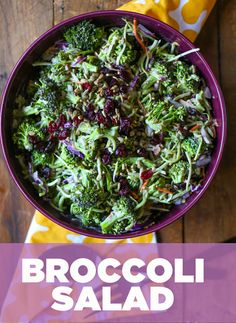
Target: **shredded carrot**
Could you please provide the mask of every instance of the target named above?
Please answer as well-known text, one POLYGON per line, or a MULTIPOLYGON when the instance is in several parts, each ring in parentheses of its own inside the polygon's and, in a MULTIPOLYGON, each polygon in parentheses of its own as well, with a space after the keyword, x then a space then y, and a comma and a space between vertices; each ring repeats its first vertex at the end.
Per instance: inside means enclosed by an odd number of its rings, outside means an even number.
POLYGON ((148 50, 140 36, 139 37, 138 30, 138 23, 136 18, 134 18, 133 23, 133 32, 135 37, 137 41, 140 45, 144 51, 145 52, 146 52, 147 54, 148 50))
POLYGON ((193 132, 201 127, 199 126, 201 125, 197 124, 196 125, 192 127, 192 128, 188 131, 193 132))
POLYGON ((147 180, 142 184, 141 189, 141 191, 145 189, 148 184, 148 180, 147 180))
POLYGON ((169 194, 173 194, 171 191, 165 188, 163 188, 156 186, 156 189, 160 192, 169 194))
POLYGON ((137 201, 139 199, 139 195, 135 192, 131 192, 131 194, 137 201))

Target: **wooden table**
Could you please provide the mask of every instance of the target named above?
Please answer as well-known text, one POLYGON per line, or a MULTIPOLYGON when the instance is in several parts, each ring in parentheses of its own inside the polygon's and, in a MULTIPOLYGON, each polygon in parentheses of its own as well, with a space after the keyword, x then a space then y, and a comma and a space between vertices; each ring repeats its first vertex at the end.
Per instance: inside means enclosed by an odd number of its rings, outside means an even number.
MULTIPOLYGON (((236 0, 218 0, 217 4, 210 16, 197 42, 220 82, 225 96, 228 114, 228 138, 221 166, 212 184, 199 203, 183 218, 158 233, 159 239, 163 242, 218 242, 236 235, 236 194, 236 100, 236 0)), ((22 53, 35 38, 54 25, 65 19, 84 12, 105 9, 115 9, 128 0, 0 0, 0 92, 4 85, 8 74, 22 53)), ((0 242, 23 242, 34 211, 32 207, 25 199, 18 190, 8 174, 4 161, 0 158, 0 242)))

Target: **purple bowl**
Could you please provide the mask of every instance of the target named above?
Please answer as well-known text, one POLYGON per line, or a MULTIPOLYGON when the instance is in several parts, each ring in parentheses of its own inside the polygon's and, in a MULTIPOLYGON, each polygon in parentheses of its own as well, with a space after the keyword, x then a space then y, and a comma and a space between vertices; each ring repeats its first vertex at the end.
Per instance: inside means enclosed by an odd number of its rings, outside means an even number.
POLYGON ((23 85, 29 78, 32 72, 31 64, 40 57, 45 50, 58 40, 62 38, 63 30, 67 27, 83 19, 92 19, 99 24, 109 26, 122 25, 122 18, 132 19, 137 18, 139 22, 152 31, 159 34, 168 41, 180 43, 179 50, 182 52, 195 48, 195 47, 188 39, 168 25, 153 18, 140 14, 122 11, 98 11, 77 16, 62 22, 45 33, 32 43, 19 60, 15 66, 7 82, 2 96, 1 109, 1 140, 4 156, 10 173, 16 184, 23 194, 34 207, 51 220, 69 230, 92 237, 109 239, 114 238, 120 239, 131 238, 157 231, 173 222, 182 216, 196 203, 206 190, 213 178, 219 165, 221 159, 226 137, 226 113, 224 101, 221 90, 212 71, 200 52, 196 52, 188 55, 188 60, 197 66, 205 79, 212 94, 212 101, 214 116, 217 120, 219 125, 217 128, 217 140, 211 163, 207 169, 206 176, 201 191, 195 192, 189 197, 186 203, 175 207, 167 214, 161 218, 158 222, 146 228, 141 228, 137 227, 137 230, 116 236, 100 233, 96 231, 83 229, 79 228, 61 213, 54 209, 45 201, 38 197, 37 192, 29 182, 25 181, 22 175, 20 166, 14 154, 13 145, 11 137, 12 117, 12 108, 16 97, 23 85))

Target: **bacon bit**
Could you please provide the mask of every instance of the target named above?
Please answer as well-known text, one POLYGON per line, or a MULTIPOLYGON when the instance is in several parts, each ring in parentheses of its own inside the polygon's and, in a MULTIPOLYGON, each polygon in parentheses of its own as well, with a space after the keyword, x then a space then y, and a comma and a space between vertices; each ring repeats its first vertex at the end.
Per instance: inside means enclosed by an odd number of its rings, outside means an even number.
POLYGON ((146 187, 147 186, 149 181, 147 180, 142 184, 141 189, 142 192, 146 187))
POLYGON ((189 130, 189 132, 193 132, 199 129, 200 127, 200 125, 198 124, 194 126, 189 130))
POLYGON ((139 195, 135 192, 131 192, 131 195, 137 200, 139 200, 139 195))
POLYGON ((137 41, 140 45, 146 54, 148 51, 148 50, 144 43, 143 42, 143 41, 139 35, 138 32, 138 23, 136 18, 134 18, 133 23, 133 32, 135 37, 137 41))
POLYGON ((172 194, 174 193, 169 190, 165 188, 163 188, 156 186, 156 188, 159 192, 168 194, 172 194))

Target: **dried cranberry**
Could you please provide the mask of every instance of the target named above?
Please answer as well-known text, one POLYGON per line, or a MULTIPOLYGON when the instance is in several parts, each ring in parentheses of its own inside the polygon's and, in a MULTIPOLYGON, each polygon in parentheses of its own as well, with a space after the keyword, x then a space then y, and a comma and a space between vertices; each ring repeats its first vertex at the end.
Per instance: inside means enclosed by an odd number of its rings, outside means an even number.
POLYGON ((63 114, 61 114, 59 118, 58 125, 58 129, 60 127, 64 127, 64 125, 67 121, 67 117, 63 114))
POLYGON ((111 155, 109 151, 107 150, 109 149, 105 149, 102 156, 102 161, 104 165, 106 165, 110 163, 111 159, 111 155))
POLYGON ((120 70, 119 73, 120 77, 125 81, 129 82, 131 80, 131 76, 129 72, 125 70, 120 70))
POLYGON ((108 97, 112 96, 113 94, 112 90, 108 87, 108 89, 107 87, 104 91, 105 96, 108 97))
POLYGON ((128 117, 121 117, 120 120, 120 124, 119 131, 121 134, 128 135, 130 130, 131 123, 131 119, 128 117))
POLYGON ((121 176, 119 176, 118 175, 117 180, 121 185, 128 185, 128 182, 126 178, 121 176))
POLYGON ((110 99, 108 99, 105 104, 104 106, 104 110, 105 114, 109 114, 113 112, 114 110, 115 105, 114 107, 114 101, 110 99))
POLYGON ((52 121, 49 123, 48 131, 50 134, 54 132, 58 129, 58 126, 56 122, 52 121))
POLYGON ((106 120, 101 111, 99 110, 96 115, 96 120, 98 123, 99 124, 105 124, 106 122, 106 120))
POLYGON ((153 145, 161 144, 164 140, 164 134, 162 133, 158 134, 156 134, 151 138, 150 143, 153 145))
POLYGON ((33 135, 28 135, 28 139, 30 143, 34 144, 38 142, 38 140, 37 136, 33 135))
POLYGON ((143 148, 139 148, 137 151, 137 154, 141 157, 145 157, 147 155, 147 151, 143 148))
POLYGON ((84 120, 80 117, 76 116, 73 118, 73 122, 74 126, 79 126, 79 124, 84 120))
POLYGON ((82 88, 85 92, 85 90, 91 91, 92 89, 92 84, 88 82, 84 82, 86 83, 82 83, 82 88))
POLYGON ((127 156, 127 153, 126 148, 124 144, 120 144, 117 148, 115 152, 116 156, 119 157, 123 157, 127 156))
POLYGON ((69 135, 69 134, 68 130, 65 130, 61 131, 58 135, 58 139, 61 140, 65 140, 69 135))
POLYGON ((184 137, 188 136, 189 132, 188 129, 185 128, 185 126, 179 125, 178 127, 178 131, 180 131, 180 132, 184 137))
POLYGON ((69 121, 64 124, 64 129, 71 129, 72 125, 73 124, 69 121))
POLYGON ((142 175, 140 176, 143 181, 147 180, 153 176, 153 171, 150 169, 144 171, 140 174, 142 175))
POLYGON ((127 186, 122 186, 120 189, 119 193, 121 196, 125 196, 129 194, 130 190, 131 189, 127 186))
POLYGON ((106 128, 110 128, 113 124, 112 120, 108 115, 105 119, 105 123, 104 124, 106 128))
POLYGON ((118 125, 119 121, 117 119, 113 118, 111 119, 112 125, 116 125, 114 126, 118 125))
POLYGON ((94 110, 94 106, 90 103, 87 108, 87 110, 85 114, 86 118, 91 121, 94 121, 96 118, 96 114, 94 110))

